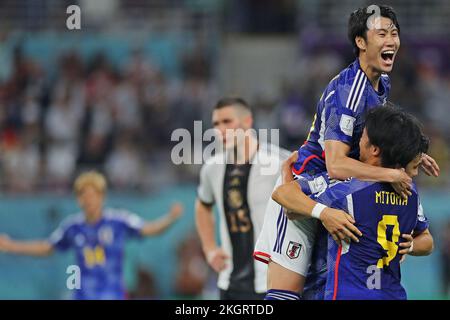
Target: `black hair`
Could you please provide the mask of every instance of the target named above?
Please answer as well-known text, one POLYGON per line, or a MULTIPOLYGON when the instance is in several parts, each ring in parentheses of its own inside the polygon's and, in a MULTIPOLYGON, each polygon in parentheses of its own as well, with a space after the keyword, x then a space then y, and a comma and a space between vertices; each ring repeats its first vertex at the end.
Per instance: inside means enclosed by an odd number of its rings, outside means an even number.
MULTIPOLYGON (((374 14, 374 10, 367 10, 369 6, 362 8, 360 8, 351 13, 348 22, 348 37, 353 47, 353 51, 356 57, 360 56, 359 55, 359 49, 356 43, 355 38, 359 36, 364 38, 367 42, 367 21, 370 16, 374 14)), ((392 7, 385 5, 377 5, 380 9, 380 15, 390 19, 398 29, 398 33, 400 34, 400 28, 395 11, 392 7)))
POLYGON ((234 106, 238 106, 245 109, 251 113, 251 109, 249 105, 244 99, 239 97, 230 96, 228 97, 224 97, 219 100, 216 104, 214 108, 214 110, 221 109, 225 107, 234 106))
POLYGON ((426 153, 428 152, 430 140, 429 137, 423 134, 422 135, 420 145, 420 150, 418 150, 422 153, 426 153))
POLYGON ((405 168, 407 164, 420 154, 426 152, 428 148, 429 140, 422 132, 421 125, 417 119, 394 105, 388 103, 388 105, 377 107, 370 110, 366 116, 366 120, 365 125, 368 137, 370 143, 380 148, 381 154, 381 163, 383 167, 394 168, 398 166, 405 168))

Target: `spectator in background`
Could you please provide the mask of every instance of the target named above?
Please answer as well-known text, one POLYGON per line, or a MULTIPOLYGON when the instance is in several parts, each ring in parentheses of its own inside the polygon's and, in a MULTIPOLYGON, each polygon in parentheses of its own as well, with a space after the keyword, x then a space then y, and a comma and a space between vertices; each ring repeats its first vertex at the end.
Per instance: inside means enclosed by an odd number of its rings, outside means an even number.
POLYGON ((418 66, 420 77, 420 84, 418 88, 422 94, 424 101, 423 105, 428 106, 423 110, 425 115, 433 125, 433 127, 445 134, 450 135, 450 130, 448 118, 448 102, 450 99, 450 81, 444 78, 441 73, 443 68, 440 53, 435 49, 430 49, 426 50, 421 50, 422 54, 419 61, 418 66))
POLYGON ((176 295, 183 299, 198 299, 200 298, 207 279, 209 269, 204 259, 200 240, 195 232, 189 234, 181 243, 177 250, 178 262, 178 268, 175 289, 176 295))
POLYGON ((112 108, 113 97, 112 93, 114 89, 113 80, 113 75, 107 60, 103 55, 98 55, 91 66, 91 71, 86 83, 87 96, 85 112, 82 118, 80 128, 81 136, 79 140, 80 147, 77 162, 78 169, 88 168, 86 167, 102 170, 106 158, 111 150, 114 138, 116 123, 114 123, 112 108))
POLYGON ((118 140, 111 153, 106 160, 105 171, 111 182, 112 188, 120 190, 130 190, 140 188, 142 183, 142 173, 143 165, 140 154, 132 135, 129 133, 124 133, 118 137, 118 140))
POLYGON ((136 288, 129 293, 129 299, 134 300, 144 300, 157 299, 158 295, 155 281, 155 277, 151 271, 146 267, 142 266, 138 266, 137 271, 137 284, 136 288))
POLYGON ((70 94, 72 93, 69 87, 61 87, 55 92, 55 96, 45 116, 44 126, 47 138, 46 159, 46 173, 49 185, 51 189, 62 189, 64 190, 68 188, 74 172, 76 164, 76 159, 78 152, 79 128, 84 109, 84 105, 80 104, 80 101, 70 94))
POLYGON ((34 136, 31 126, 17 136, 16 141, 3 156, 3 163, 4 177, 6 184, 6 191, 14 193, 29 193, 35 191, 40 177, 41 170, 41 160, 39 151, 34 136))

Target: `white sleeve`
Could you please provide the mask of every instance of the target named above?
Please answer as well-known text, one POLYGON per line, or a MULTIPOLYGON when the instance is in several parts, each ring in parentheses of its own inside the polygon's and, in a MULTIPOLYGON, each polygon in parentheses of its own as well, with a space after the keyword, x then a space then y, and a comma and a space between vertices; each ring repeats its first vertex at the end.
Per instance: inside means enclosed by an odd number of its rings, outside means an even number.
POLYGON ((216 201, 214 201, 214 196, 211 181, 208 176, 207 173, 207 166, 205 165, 204 164, 200 172, 200 180, 199 185, 197 191, 197 195, 200 201, 206 204, 212 204, 216 201))

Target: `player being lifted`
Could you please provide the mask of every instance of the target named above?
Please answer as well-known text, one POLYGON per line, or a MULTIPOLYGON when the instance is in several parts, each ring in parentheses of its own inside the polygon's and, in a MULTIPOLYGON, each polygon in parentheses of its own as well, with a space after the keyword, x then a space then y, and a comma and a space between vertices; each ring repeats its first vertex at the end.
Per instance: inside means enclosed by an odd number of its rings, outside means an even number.
MULTIPOLYGON (((388 183, 366 182, 353 178, 346 181, 335 181, 325 190, 308 198, 302 191, 300 180, 281 185, 275 190, 273 197, 279 204, 293 212, 304 212, 315 206, 317 200, 322 208, 328 206, 346 211, 356 221, 355 225, 363 234, 359 242, 348 243, 343 241, 337 242, 321 228, 316 242, 324 242, 329 251, 318 252, 318 255, 323 264, 322 268, 328 271, 321 277, 316 277, 316 287, 326 286, 324 299, 406 299, 406 293, 401 284, 400 262, 404 253, 417 256, 430 254, 433 249, 433 239, 428 229, 428 222, 424 214, 415 186, 413 186, 412 195, 405 199, 396 194, 388 183), (407 240, 402 241, 401 236, 407 240)), ((418 175, 418 168, 422 160, 422 153, 427 151, 428 139, 422 135, 419 124, 415 118, 398 109, 390 107, 380 107, 370 111, 366 119, 366 125, 360 143, 360 161, 379 167, 404 167, 411 177, 418 175)))
MULTIPOLYGON (((391 72, 395 58, 400 46, 400 27, 394 10, 387 6, 378 6, 380 14, 379 18, 365 8, 358 9, 350 15, 348 26, 348 37, 354 49, 356 60, 329 82, 318 103, 316 113, 308 138, 298 152, 298 159, 292 167, 292 173, 297 177, 301 176, 305 179, 316 178, 309 183, 309 192, 314 193, 325 188, 328 177, 342 180, 352 177, 367 181, 378 181, 389 182, 403 198, 411 194, 411 179, 402 169, 382 168, 358 161, 359 155, 359 142, 364 126, 364 114, 369 110, 386 103, 390 89, 390 82, 387 73, 391 72)), ((303 291, 305 277, 310 261, 314 239, 306 236, 310 229, 301 221, 295 222, 288 220, 281 207, 269 201, 262 231, 255 247, 254 258, 269 264, 268 271, 268 289, 279 290, 278 297, 283 298, 283 292, 289 291, 289 297, 299 298, 298 293, 303 291), (291 252, 292 246, 299 247, 299 253, 289 258, 287 252, 291 252)), ((341 211, 327 207, 320 216, 325 227, 337 239, 353 238, 362 234, 353 225, 353 218, 341 211)), ((438 176, 439 168, 432 158, 425 154, 422 158, 422 167, 427 174, 438 176)), ((291 179, 290 175, 284 175, 284 179, 291 179)))
POLYGON ((74 298, 78 300, 125 299, 126 295, 123 279, 123 262, 125 241, 130 238, 140 238, 159 234, 173 224, 182 215, 183 207, 179 204, 173 205, 169 213, 158 221, 146 222, 136 215, 127 211, 103 207, 107 186, 105 177, 97 172, 92 171, 81 174, 75 181, 74 188, 78 202, 83 212, 69 217, 55 230, 47 240, 37 241, 15 241, 4 235, 0 235, 0 252, 44 257, 52 254, 56 251, 71 249, 75 250, 77 263, 81 270, 81 288, 75 291, 74 298))

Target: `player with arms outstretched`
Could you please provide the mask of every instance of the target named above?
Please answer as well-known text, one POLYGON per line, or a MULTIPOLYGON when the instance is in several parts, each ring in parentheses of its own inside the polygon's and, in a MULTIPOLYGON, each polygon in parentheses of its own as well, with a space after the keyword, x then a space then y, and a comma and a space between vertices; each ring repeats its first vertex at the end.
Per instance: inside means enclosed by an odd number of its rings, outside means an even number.
POLYGON ((81 287, 75 291, 74 298, 78 300, 98 300, 105 299, 109 300, 126 299, 126 294, 123 279, 123 265, 125 241, 130 238, 140 238, 159 234, 168 228, 181 216, 183 209, 180 204, 175 204, 166 216, 157 221, 147 222, 136 215, 127 211, 103 207, 106 190, 106 179, 99 172, 92 171, 81 174, 75 181, 74 187, 78 202, 83 211, 82 213, 68 217, 51 235, 48 240, 36 241, 19 241, 11 240, 7 235, 0 235, 0 252, 44 257, 52 254, 56 251, 75 250, 77 263, 81 270, 81 287))

